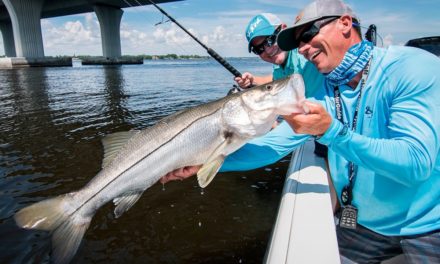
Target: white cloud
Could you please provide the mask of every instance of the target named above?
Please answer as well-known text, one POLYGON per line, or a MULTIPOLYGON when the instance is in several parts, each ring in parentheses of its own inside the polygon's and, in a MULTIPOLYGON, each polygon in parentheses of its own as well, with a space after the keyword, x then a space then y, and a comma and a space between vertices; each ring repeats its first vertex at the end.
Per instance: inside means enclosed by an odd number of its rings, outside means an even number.
MULTIPOLYGON (((124 23, 121 28, 121 38, 122 54, 166 54, 170 53, 183 54, 188 54, 188 47, 192 50, 197 44, 193 44, 193 40, 190 37, 174 24, 166 24, 153 28, 153 30, 148 30, 144 31, 133 29, 128 25, 124 23)), ((193 35, 198 36, 198 34, 194 29, 188 29, 193 35)), ((194 52, 189 54, 199 54, 200 51, 194 52)))
MULTIPOLYGON (((165 31, 165 35, 166 43, 168 44, 172 44, 174 43, 178 45, 184 45, 190 43, 191 39, 190 38, 187 34, 183 33, 182 30, 173 24, 172 25, 169 29, 165 31)), ((189 28, 191 29, 188 29, 189 32, 196 35, 193 29, 189 28)))
POLYGON ((227 34, 225 28, 222 26, 217 26, 214 30, 213 34, 211 36, 212 40, 218 42, 223 42, 228 41, 229 37, 229 34, 227 34))
POLYGON ((85 15, 84 13, 86 24, 86 28, 92 32, 94 36, 95 35, 100 35, 100 28, 99 23, 95 14, 93 13, 86 13, 85 15))
POLYGON ((102 54, 101 47, 101 42, 99 24, 93 13, 88 13, 83 15, 84 19, 84 23, 79 20, 68 21, 59 26, 53 24, 50 19, 42 19, 41 22, 44 46, 46 55, 74 55, 72 54, 97 55, 102 54))
POLYGON ((427 17, 420 19, 418 12, 402 11, 398 11, 398 9, 391 9, 384 7, 379 8, 371 8, 367 10, 359 8, 356 9, 361 11, 358 14, 361 19, 361 24, 367 28, 370 24, 374 24, 377 26, 378 40, 379 47, 381 43, 380 41, 381 37, 383 41, 383 46, 396 45, 404 45, 409 39, 433 35, 438 35, 438 29, 440 26, 440 20, 427 17))
MULTIPOLYGON (((165 54, 170 53, 207 55, 206 51, 175 24, 170 22, 154 26, 157 22, 161 21, 162 16, 153 6, 129 8, 124 9, 124 16, 121 22, 121 44, 122 54, 165 54)), ((231 12, 201 13, 197 16, 177 18, 179 22, 206 45, 216 51, 223 56, 240 56, 247 55, 246 48, 247 44, 244 35, 244 28, 249 19, 260 10, 254 10, 245 9, 231 12)), ((102 55, 99 21, 93 12, 74 16, 41 20, 45 54, 49 56, 62 55, 102 55)), ((165 9, 172 7, 168 5, 165 9)))

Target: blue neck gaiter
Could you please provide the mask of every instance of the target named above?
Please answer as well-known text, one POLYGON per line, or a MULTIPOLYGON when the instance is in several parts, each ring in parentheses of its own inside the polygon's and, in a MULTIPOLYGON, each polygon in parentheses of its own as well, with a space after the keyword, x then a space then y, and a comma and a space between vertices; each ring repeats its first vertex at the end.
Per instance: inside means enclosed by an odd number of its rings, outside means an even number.
POLYGON ((334 87, 346 84, 352 79, 360 72, 361 72, 368 62, 372 54, 373 44, 370 42, 365 40, 361 42, 356 44, 349 48, 340 64, 334 70, 329 73, 325 75, 327 85, 334 87))

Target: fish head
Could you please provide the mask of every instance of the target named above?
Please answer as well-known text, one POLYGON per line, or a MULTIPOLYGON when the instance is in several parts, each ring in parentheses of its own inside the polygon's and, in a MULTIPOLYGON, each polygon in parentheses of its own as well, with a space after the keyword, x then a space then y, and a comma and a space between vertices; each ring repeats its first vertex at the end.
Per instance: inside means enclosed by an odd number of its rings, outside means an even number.
POLYGON ((243 137, 254 137, 262 135, 268 132, 271 128, 278 115, 288 115, 292 113, 302 113, 304 111, 302 106, 305 100, 304 91, 304 83, 301 75, 295 74, 288 78, 279 80, 263 85, 249 89, 237 95, 227 102, 223 110, 223 119, 227 125, 228 129, 234 131, 243 137))
POLYGON ((262 114, 264 116, 267 112, 271 112, 277 115, 288 115, 294 113, 304 113, 303 105, 305 100, 305 87, 303 79, 300 74, 294 74, 289 77, 256 87, 242 94, 242 99, 246 107, 251 111, 262 114))

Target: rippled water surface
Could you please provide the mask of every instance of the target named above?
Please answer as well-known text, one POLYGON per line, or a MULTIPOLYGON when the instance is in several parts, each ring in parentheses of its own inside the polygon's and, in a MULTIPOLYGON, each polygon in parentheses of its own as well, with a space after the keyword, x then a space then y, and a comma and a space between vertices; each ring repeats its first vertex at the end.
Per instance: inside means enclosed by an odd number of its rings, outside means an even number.
MULTIPOLYGON (((144 65, 132 65, 108 67, 94 66, 0 70, 0 263, 47 263, 51 245, 50 237, 46 232, 22 230, 17 227, 12 217, 14 213, 25 206, 49 197, 74 191, 85 185, 100 169, 103 154, 100 141, 104 135, 119 131, 144 128, 153 124, 161 118, 180 110, 216 99, 224 96, 233 84, 232 75, 212 60, 190 60, 186 61, 146 61, 144 65)), ((262 263, 277 209, 288 161, 283 160, 271 166, 248 172, 220 173, 203 192, 198 186, 195 177, 184 181, 168 183, 164 188, 159 183, 148 189, 134 207, 117 220, 113 215, 113 205, 109 204, 98 210, 72 263, 262 263)), ((231 63, 240 71, 249 71, 259 74, 271 72, 271 66, 253 59, 232 59, 231 63)))

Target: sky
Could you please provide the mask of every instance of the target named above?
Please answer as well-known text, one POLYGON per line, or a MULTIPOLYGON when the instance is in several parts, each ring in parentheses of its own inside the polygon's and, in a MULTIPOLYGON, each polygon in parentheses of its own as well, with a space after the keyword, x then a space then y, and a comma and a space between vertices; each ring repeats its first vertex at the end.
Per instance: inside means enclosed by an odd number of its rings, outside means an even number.
MULTIPOLYGON (((224 57, 240 57, 255 56, 247 52, 247 43, 244 32, 248 22, 251 18, 259 13, 266 12, 274 13, 289 26, 298 12, 312 0, 185 0, 160 5, 166 12, 208 46, 224 57)), ((403 45, 410 39, 426 36, 440 35, 440 0, 370 0, 366 1, 346 0, 361 20, 361 25, 367 27, 371 24, 376 24, 378 31, 378 46, 403 45)), ((121 22, 121 46, 123 55, 136 55, 140 54, 157 55, 167 54, 192 55, 208 55, 205 50, 172 22, 164 22, 168 19, 152 6, 137 6, 136 0, 125 0, 134 6, 123 9, 124 13, 121 22)), ((94 12, 75 15, 45 19, 41 20, 45 56, 69 55, 102 55, 102 51, 99 22, 94 12)), ((4 55, 3 40, 0 34, 0 55, 4 55)))

